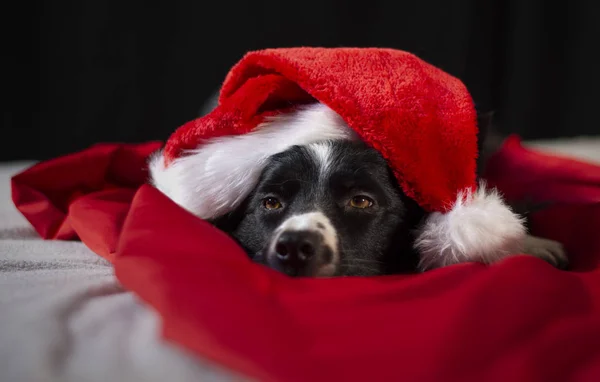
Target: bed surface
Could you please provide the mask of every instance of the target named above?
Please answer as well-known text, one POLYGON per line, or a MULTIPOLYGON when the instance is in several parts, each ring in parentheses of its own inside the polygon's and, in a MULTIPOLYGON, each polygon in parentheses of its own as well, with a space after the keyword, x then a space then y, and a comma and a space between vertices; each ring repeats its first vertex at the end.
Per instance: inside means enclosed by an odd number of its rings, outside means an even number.
POLYGON ((132 294, 122 290, 116 280, 109 264, 78 242, 42 241, 14 207, 10 198, 10 177, 32 163, 16 163, 0 164, 0 381, 20 382, 49 381, 129 381, 133 380, 156 381, 223 381, 232 379, 229 374, 206 362, 200 362, 161 340, 158 330, 158 317, 134 298, 132 294))

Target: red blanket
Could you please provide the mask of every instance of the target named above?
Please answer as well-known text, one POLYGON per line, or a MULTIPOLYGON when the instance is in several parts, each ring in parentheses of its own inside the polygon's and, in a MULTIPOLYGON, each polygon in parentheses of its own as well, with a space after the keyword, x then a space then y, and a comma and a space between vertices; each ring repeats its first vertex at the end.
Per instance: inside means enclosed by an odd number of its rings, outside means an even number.
POLYGON ((80 239, 94 251, 113 262, 118 280, 161 314, 165 338, 192 352, 264 381, 354 381, 379 380, 466 381, 599 381, 600 373, 600 167, 526 150, 514 136, 490 162, 489 177, 510 198, 530 197, 557 202, 552 207, 533 216, 533 233, 562 241, 571 255, 572 269, 561 271, 534 257, 517 256, 491 266, 472 263, 456 265, 418 275, 327 279, 292 279, 250 262, 241 249, 226 235, 178 207, 151 186, 146 185, 145 159, 160 143, 96 146, 80 153, 39 164, 12 178, 14 203, 44 239, 80 239))

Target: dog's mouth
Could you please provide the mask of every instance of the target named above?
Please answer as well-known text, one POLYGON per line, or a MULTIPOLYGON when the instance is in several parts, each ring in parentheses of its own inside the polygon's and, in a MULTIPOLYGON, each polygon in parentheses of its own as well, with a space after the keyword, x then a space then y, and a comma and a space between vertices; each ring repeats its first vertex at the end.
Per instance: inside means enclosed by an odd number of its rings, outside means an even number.
POLYGON ((293 277, 331 277, 336 275, 339 270, 338 238, 335 230, 324 214, 317 212, 293 216, 288 219, 275 230, 270 241, 262 253, 255 257, 255 261, 260 262, 274 269, 293 277))

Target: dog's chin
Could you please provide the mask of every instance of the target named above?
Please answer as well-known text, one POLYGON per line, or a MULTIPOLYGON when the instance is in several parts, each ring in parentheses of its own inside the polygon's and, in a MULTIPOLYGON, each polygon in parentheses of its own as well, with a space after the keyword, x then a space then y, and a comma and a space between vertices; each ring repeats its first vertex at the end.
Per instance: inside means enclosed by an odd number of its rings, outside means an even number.
POLYGON ((333 277, 338 275, 339 268, 336 264, 330 263, 321 266, 317 268, 317 272, 315 273, 314 277, 319 277, 324 278, 333 277))
POLYGON ((337 276, 341 276, 339 264, 331 262, 326 264, 320 264, 307 267, 303 269, 287 269, 275 261, 268 261, 273 256, 268 256, 264 250, 260 252, 256 253, 252 257, 252 261, 256 263, 261 264, 282 273, 292 277, 328 278, 337 276))

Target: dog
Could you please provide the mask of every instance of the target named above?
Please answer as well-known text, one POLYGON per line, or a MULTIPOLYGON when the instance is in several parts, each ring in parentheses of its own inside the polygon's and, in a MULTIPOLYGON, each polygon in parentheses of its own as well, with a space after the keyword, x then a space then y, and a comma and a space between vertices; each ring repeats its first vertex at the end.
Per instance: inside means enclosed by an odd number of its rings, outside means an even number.
MULTIPOLYGON (((414 232, 429 214, 403 193, 386 161, 379 152, 359 140, 326 140, 290 148, 269 158, 254 189, 235 210, 213 221, 214 225, 227 233, 239 243, 253 260, 293 277, 370 276, 396 274, 418 271, 420 261, 414 232)), ((559 268, 565 268, 568 262, 564 248, 557 242, 528 235, 522 252, 541 258, 559 268)), ((490 154, 500 146, 501 142, 490 143, 485 137, 490 137, 492 114, 481 114, 478 119, 480 135, 479 139, 481 153, 477 169, 481 173, 490 154)))
POLYGON ((303 146, 295 146, 270 158, 253 192, 236 211, 226 217, 227 225, 223 220, 216 225, 234 237, 253 259, 292 276, 370 275, 396 273, 416 266, 416 253, 412 247, 411 230, 424 217, 424 212, 402 192, 385 160, 377 151, 358 141, 325 141, 303 146))

